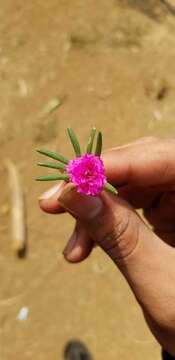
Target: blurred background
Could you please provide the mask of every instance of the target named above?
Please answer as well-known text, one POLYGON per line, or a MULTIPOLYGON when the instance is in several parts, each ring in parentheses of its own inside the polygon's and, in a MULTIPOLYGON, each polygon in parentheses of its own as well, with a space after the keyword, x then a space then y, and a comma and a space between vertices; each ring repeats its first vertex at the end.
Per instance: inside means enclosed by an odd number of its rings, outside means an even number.
POLYGON ((65 129, 71 125, 77 134, 82 145, 86 144, 91 126, 95 126, 104 133, 104 148, 123 144, 142 136, 154 135, 164 137, 174 136, 175 130, 175 0, 73 0, 37 0, 33 1, 11 0, 0 0, 0 158, 0 185, 1 189, 0 218, 0 360, 56 359, 62 359, 62 351, 65 343, 72 338, 78 338, 86 343, 96 360, 132 359, 137 360, 160 360, 160 349, 145 325, 142 314, 122 276, 109 259, 97 247, 89 259, 79 265, 70 265, 63 260, 62 251, 73 228, 74 222, 68 215, 50 216, 41 212, 38 206, 37 198, 50 184, 36 183, 33 178, 45 172, 41 169, 36 169, 35 163, 41 158, 35 152, 35 148, 43 147, 53 150, 57 150, 67 156, 71 156, 72 151, 65 129), (9 177, 13 178, 13 174, 9 171, 7 158, 13 161, 21 179, 21 185, 25 191, 26 207, 25 219, 28 236, 28 245, 26 255, 20 258, 13 249, 13 235, 11 229, 11 210, 13 201, 8 183, 9 177))

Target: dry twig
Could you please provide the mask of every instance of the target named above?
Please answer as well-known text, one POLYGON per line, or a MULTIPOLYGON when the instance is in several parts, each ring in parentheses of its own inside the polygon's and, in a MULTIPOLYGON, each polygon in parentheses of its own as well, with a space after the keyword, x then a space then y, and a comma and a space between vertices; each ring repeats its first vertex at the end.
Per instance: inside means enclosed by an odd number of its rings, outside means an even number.
POLYGON ((5 166, 8 172, 11 197, 11 226, 12 236, 13 248, 18 255, 21 255, 26 250, 27 240, 26 223, 24 194, 21 186, 19 173, 17 168, 15 164, 10 160, 6 160, 5 162, 5 166))

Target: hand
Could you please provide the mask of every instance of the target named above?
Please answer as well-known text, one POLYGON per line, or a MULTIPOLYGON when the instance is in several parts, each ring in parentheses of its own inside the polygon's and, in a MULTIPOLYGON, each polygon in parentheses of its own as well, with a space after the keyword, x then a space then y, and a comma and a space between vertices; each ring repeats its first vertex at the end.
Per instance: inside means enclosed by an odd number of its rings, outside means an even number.
POLYGON ((87 257, 96 243, 111 257, 125 277, 142 309, 146 320, 152 332, 162 346, 175 357, 175 251, 174 247, 175 243, 175 141, 146 138, 124 146, 107 151, 103 155, 108 180, 119 189, 119 196, 114 196, 104 191, 99 197, 88 197, 78 194, 73 184, 62 184, 40 198, 40 205, 43 210, 52 213, 67 211, 77 220, 76 229, 67 246, 64 253, 67 260, 73 262, 81 261, 87 257), (143 209, 146 218, 154 229, 147 225, 136 212, 139 207, 143 209))

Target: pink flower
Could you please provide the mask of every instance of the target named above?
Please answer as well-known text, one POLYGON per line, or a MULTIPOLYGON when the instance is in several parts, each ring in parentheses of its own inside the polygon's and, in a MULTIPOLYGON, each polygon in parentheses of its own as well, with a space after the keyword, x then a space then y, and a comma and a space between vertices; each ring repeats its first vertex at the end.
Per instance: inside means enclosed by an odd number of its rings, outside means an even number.
POLYGON ((104 165, 102 159, 98 156, 97 156, 90 154, 86 154, 82 156, 71 160, 70 160, 66 168, 69 176, 72 183, 74 183, 77 187, 78 192, 83 194, 88 195, 94 196, 100 193, 103 189, 106 182, 106 179, 104 165))

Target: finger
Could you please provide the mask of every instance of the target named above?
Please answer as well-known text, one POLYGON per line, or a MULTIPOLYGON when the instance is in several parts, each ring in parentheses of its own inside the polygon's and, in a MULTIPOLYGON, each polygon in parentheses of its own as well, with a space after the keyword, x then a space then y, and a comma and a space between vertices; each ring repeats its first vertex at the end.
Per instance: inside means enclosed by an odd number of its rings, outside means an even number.
POLYGON ((175 231, 169 232, 171 231, 166 232, 164 231, 156 230, 155 232, 161 239, 172 247, 175 247, 175 231))
POLYGON ((131 185, 128 185, 121 187, 118 189, 119 195, 127 201, 136 209, 145 208, 149 208, 155 204, 160 197, 161 193, 162 195, 161 189, 153 187, 144 187, 131 185))
POLYGON ((66 260, 73 263, 77 263, 82 261, 86 259, 92 251, 94 244, 93 240, 88 236, 87 232, 83 226, 80 222, 77 222, 75 229, 70 239, 63 252, 64 255, 66 260))
MULTIPOLYGON (((150 137, 146 138, 142 138, 137 140, 132 143, 125 145, 121 147, 106 151, 103 155, 105 163, 107 176, 109 180, 119 186, 124 183, 129 183, 130 188, 130 193, 128 190, 126 195, 126 191, 121 190, 124 191, 120 194, 125 197, 129 201, 131 201, 134 207, 145 207, 144 205, 145 200, 151 202, 155 200, 153 194, 154 190, 150 190, 150 195, 148 189, 145 195, 140 193, 142 193, 141 189, 138 191, 138 195, 135 198, 136 192, 132 187, 132 185, 137 189, 139 185, 131 184, 129 182, 129 178, 131 180, 129 173, 129 169, 133 168, 133 173, 135 170, 136 184, 137 184, 138 180, 141 182, 141 177, 144 178, 146 174, 142 172, 144 171, 143 166, 141 159, 136 164, 136 159, 142 150, 143 154, 145 152, 144 147, 149 145, 154 147, 156 143, 160 144, 160 141, 155 138, 150 137)), ((59 197, 59 192, 65 183, 61 181, 60 185, 57 185, 45 193, 40 197, 39 202, 41 209, 46 212, 55 214, 64 212, 57 200, 58 195, 59 197)), ((145 186, 143 181, 140 188, 145 186)), ((156 189, 155 191, 155 197, 156 195, 156 189)))
MULTIPOLYGON (((76 188, 73 184, 69 183, 60 194, 58 199, 59 203, 83 225, 87 232, 90 238, 92 238, 112 259, 115 263, 119 259, 126 257, 135 247, 138 240, 138 228, 140 227, 144 228, 144 232, 148 230, 131 206, 119 197, 107 194, 105 191, 98 197, 94 197, 84 196, 77 192, 76 188)), ((150 237, 152 234, 150 231, 150 237)))
MULTIPOLYGON (((74 232, 71 237, 68 243, 63 252, 64 256, 67 261, 76 263, 81 261, 85 259, 90 253, 94 247, 94 243, 92 239, 88 236, 87 232, 83 226, 79 223, 77 223, 74 232)), ((43 194, 39 199, 39 204, 42 210, 48 213, 53 214, 57 214, 65 212, 65 211, 61 206, 58 201, 58 197, 62 190, 65 186, 65 182, 61 182, 50 189, 43 194)))
POLYGON ((146 136, 148 137, 143 137, 133 140, 133 141, 126 144, 120 145, 121 146, 116 146, 107 150, 103 150, 105 151, 102 153, 106 154, 105 153, 110 151, 119 149, 123 149, 127 147, 139 144, 149 143, 153 142, 158 141, 158 138, 151 136, 146 136))
POLYGON ((132 145, 111 150, 103 153, 103 157, 108 181, 112 182, 115 186, 120 186, 128 184, 138 186, 145 187, 158 185, 171 184, 173 185, 175 180, 175 160, 174 156, 175 148, 175 140, 157 140, 152 142, 135 143, 132 145))
POLYGON ((147 219, 154 227, 156 231, 170 232, 175 231, 175 191, 170 191, 168 192, 163 194, 160 198, 156 206, 144 210, 144 214, 147 219))
POLYGON ((110 257, 119 268, 127 280, 141 306, 154 320, 157 325, 163 324, 167 327, 172 315, 170 307, 166 307, 168 299, 174 308, 174 299, 175 293, 174 289, 175 275, 174 265, 175 261, 174 249, 167 245, 148 228, 129 204, 118 196, 111 195, 106 192, 102 192, 99 196, 92 197, 83 195, 78 193, 74 185, 69 183, 64 188, 59 197, 60 204, 72 215, 85 226, 88 234, 110 257), (162 279, 165 279, 163 288, 162 285, 162 279))
MULTIPOLYGON (((109 180, 114 182, 118 185, 124 183, 129 184, 128 188, 122 189, 120 193, 127 200, 131 202, 134 207, 138 208, 151 206, 151 205, 159 195, 161 190, 157 188, 157 187, 164 177, 164 173, 163 169, 167 168, 167 162, 168 156, 167 156, 163 165, 162 166, 163 156, 160 160, 160 149, 163 145, 163 152, 167 154, 167 148, 172 151, 172 146, 174 146, 174 141, 161 141, 157 139, 148 137, 148 138, 139 139, 134 142, 121 147, 110 150, 104 153, 104 161, 106 161, 106 172, 109 180), (154 164, 155 161, 160 164, 157 172, 154 165, 154 164), (149 160, 149 164, 145 167, 146 162, 142 158, 146 155, 146 161, 149 160), (148 189, 141 190, 151 182, 148 189), (153 148, 156 155, 153 162, 153 148), (148 156, 148 149, 150 154, 150 148, 152 153, 148 156), (157 154, 159 154, 159 158, 157 161, 157 154), (162 171, 162 176, 160 176, 160 171, 162 171), (142 157, 140 154, 142 151, 142 157), (156 189, 153 187, 156 186, 156 189)), ((46 198, 50 194, 46 192, 40 199, 40 205, 43 210, 50 213, 59 213, 63 211, 57 201, 57 196, 51 196, 51 199, 46 198)), ((174 164, 174 158, 171 165, 174 164)), ((174 178, 174 171, 173 173, 173 180, 174 178)), ((167 184, 163 184, 164 187, 167 184)))
POLYGON ((46 212, 52 214, 57 214, 65 212, 65 211, 59 204, 57 200, 59 196, 60 193, 65 186, 66 182, 62 181, 42 194, 39 199, 39 204, 41 209, 46 212))

